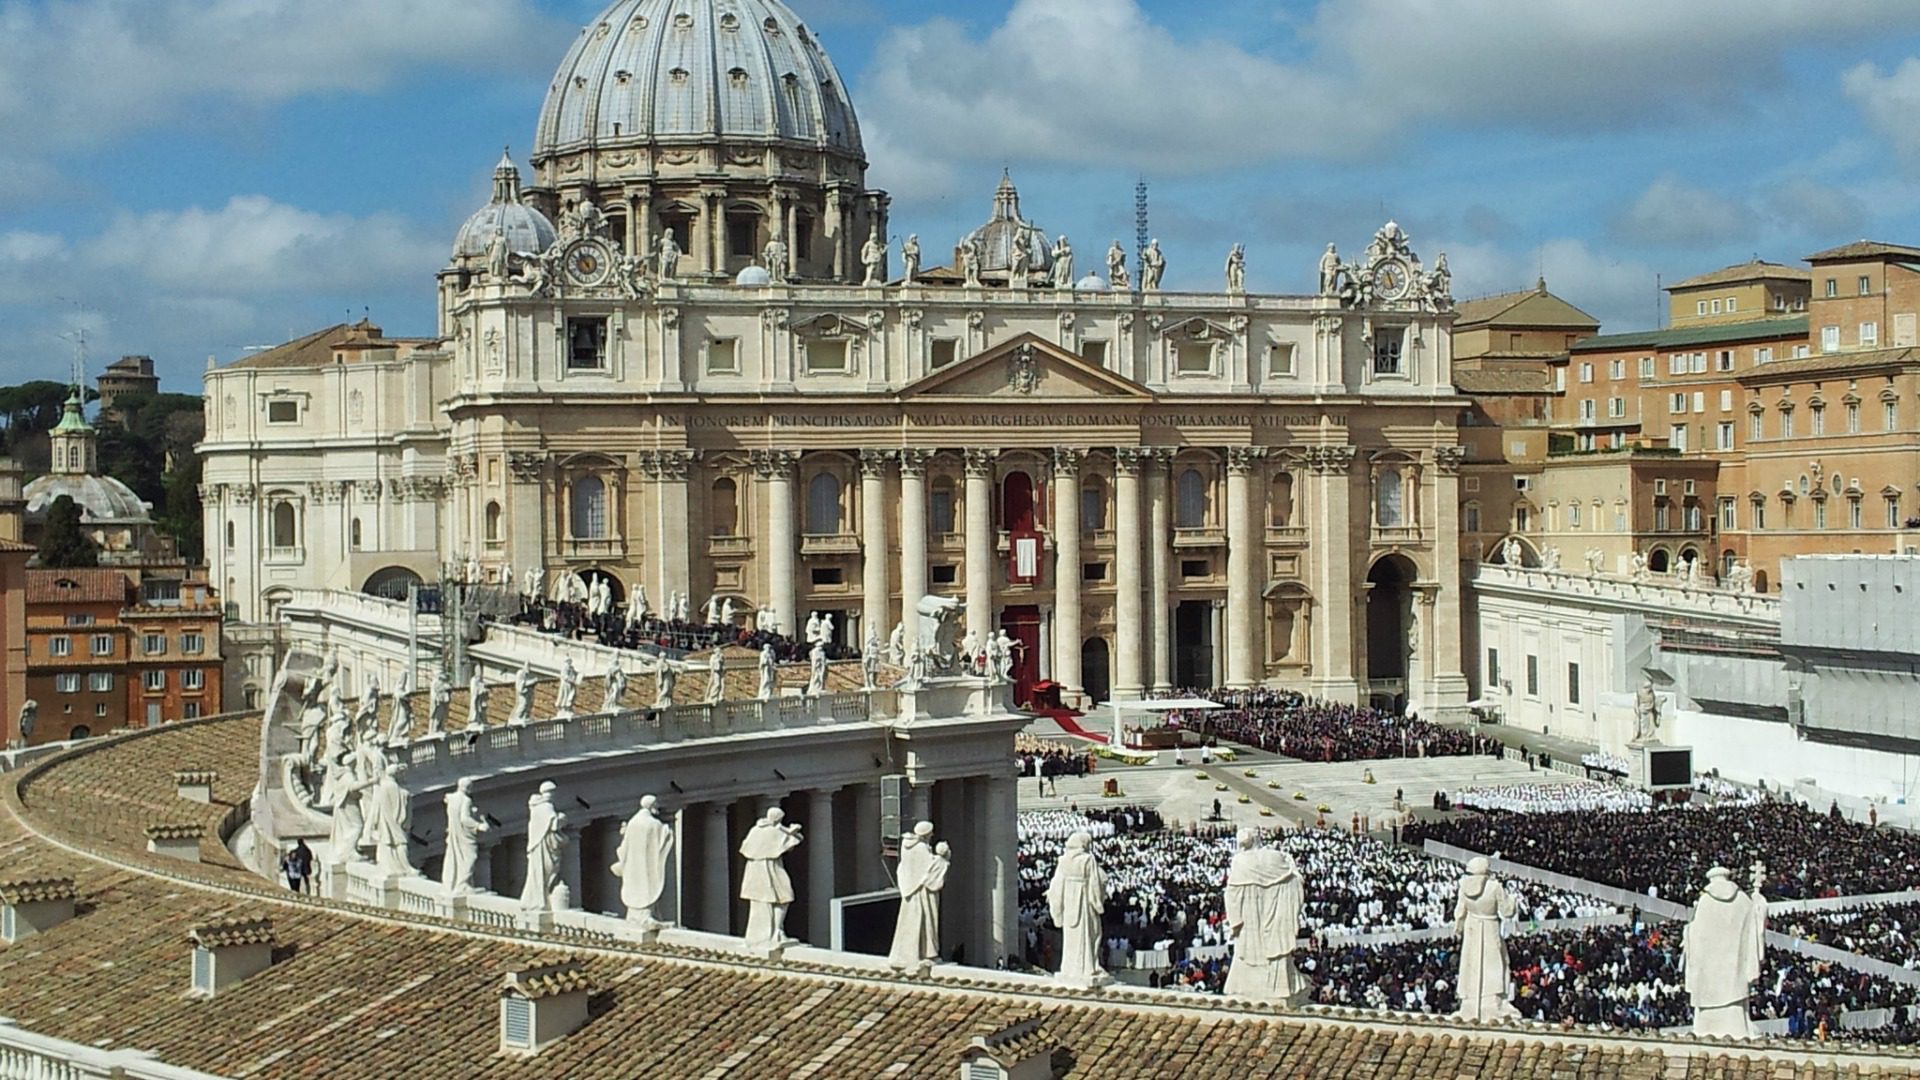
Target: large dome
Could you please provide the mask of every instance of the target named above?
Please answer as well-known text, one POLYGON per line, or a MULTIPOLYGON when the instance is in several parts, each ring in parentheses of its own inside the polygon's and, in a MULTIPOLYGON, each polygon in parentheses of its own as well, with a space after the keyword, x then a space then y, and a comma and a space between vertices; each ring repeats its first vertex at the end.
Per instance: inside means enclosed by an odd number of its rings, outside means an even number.
POLYGON ((559 68, 543 106, 532 153, 536 166, 555 154, 589 148, 602 149, 651 143, 775 142, 862 157, 861 139, 851 102, 829 57, 794 13, 777 0, 618 0, 585 28, 559 68))
POLYGON ((86 523, 142 523, 150 521, 150 505, 139 499, 122 481, 106 476, 82 474, 49 474, 34 479, 25 486, 23 493, 27 503, 26 514, 29 520, 40 521, 53 502, 63 495, 72 498, 82 512, 82 520, 86 523))

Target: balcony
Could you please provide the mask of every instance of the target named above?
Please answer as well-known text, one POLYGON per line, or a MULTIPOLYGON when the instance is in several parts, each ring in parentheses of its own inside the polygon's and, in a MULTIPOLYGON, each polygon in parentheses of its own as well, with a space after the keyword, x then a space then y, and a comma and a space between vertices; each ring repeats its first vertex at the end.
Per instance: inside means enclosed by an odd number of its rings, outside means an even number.
POLYGON ((860 540, 856 535, 848 533, 839 534, 804 534, 801 543, 801 555, 806 556, 831 556, 858 555, 861 550, 860 540))
POLYGON ((1198 527, 1194 528, 1174 528, 1173 546, 1177 550, 1219 547, 1225 544, 1224 530, 1216 527, 1198 527))
POLYGON ((964 534, 956 531, 934 532, 931 536, 929 542, 930 549, 935 550, 957 551, 964 550, 964 534))
POLYGON ((1426 529, 1418 526, 1377 526, 1373 527, 1373 544, 1378 545, 1411 546, 1425 546, 1430 540, 1426 529))
POLYGON ((563 556, 569 559, 602 559, 623 557, 625 553, 624 538, 568 538, 563 543, 563 556))
POLYGON ((1308 529, 1304 526, 1287 525, 1289 526, 1268 526, 1266 530, 1266 540, 1268 544, 1277 544, 1298 546, 1307 544, 1308 538, 1308 529))
POLYGON ((709 537, 708 554, 713 557, 742 557, 751 556, 753 549, 752 541, 748 537, 729 535, 715 535, 709 537))
POLYGON ((289 547, 269 547, 265 553, 264 562, 269 565, 299 565, 305 562, 304 548, 299 546, 289 547))

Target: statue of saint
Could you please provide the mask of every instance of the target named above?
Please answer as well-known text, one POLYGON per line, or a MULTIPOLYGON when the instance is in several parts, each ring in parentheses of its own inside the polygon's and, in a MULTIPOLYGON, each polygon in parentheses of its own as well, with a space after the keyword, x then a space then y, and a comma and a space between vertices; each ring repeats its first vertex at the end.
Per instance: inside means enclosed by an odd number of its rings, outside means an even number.
POLYGON ((656 813, 657 798, 649 794, 642 797, 639 810, 621 828, 621 839, 611 873, 621 879, 621 899, 626 911, 627 920, 649 928, 661 925, 654 911, 664 892, 675 841, 673 827, 656 813))
POLYGON ((898 622, 889 637, 887 648, 888 652, 888 661, 896 666, 900 666, 904 661, 905 643, 906 639, 904 621, 898 622))
POLYGON ((762 254, 762 264, 773 280, 777 282, 786 280, 790 272, 788 253, 788 247, 777 235, 764 246, 762 254))
POLYGON ((770 700, 776 695, 778 682, 777 667, 777 655, 771 643, 763 645, 758 662, 758 678, 757 698, 763 701, 770 700))
POLYGON ((578 689, 579 675, 570 658, 565 656, 556 693, 554 719, 565 719, 571 717, 578 689))
POLYGON ((786 913, 794 898, 791 881, 782 861, 785 854, 802 844, 801 826, 783 824, 784 813, 778 806, 767 810, 762 820, 754 824, 738 850, 745 861, 739 896, 750 905, 745 937, 750 946, 769 947, 781 944, 786 940, 783 926, 786 913))
POLYGON ((725 693, 724 666, 724 654, 722 648, 716 645, 710 652, 707 668, 707 680, 705 698, 706 704, 718 704, 723 701, 725 693))
POLYGON ((430 689, 428 727, 428 734, 437 734, 444 733, 451 702, 452 689, 446 668, 436 667, 430 689))
POLYGON ((1105 878, 1091 851, 1091 835, 1082 829, 1073 833, 1068 839, 1046 893, 1049 916, 1062 934, 1062 959, 1057 978, 1062 984, 1078 987, 1091 987, 1105 982, 1110 977, 1100 963, 1100 952, 1103 939, 1102 926, 1106 889, 1105 878))
POLYGON ((1467 862, 1466 873, 1460 880, 1454 915, 1455 928, 1460 937, 1460 964, 1457 987, 1461 1018, 1473 1020, 1487 1020, 1518 1017, 1518 1011, 1510 1004, 1511 976, 1507 951, 1501 932, 1501 920, 1514 918, 1518 905, 1499 880, 1492 875, 1488 859, 1478 855, 1467 862))
POLYGON ((1231 860, 1226 881, 1224 903, 1226 921, 1233 935, 1233 958, 1223 992, 1266 1001, 1295 1002, 1307 995, 1309 984, 1296 968, 1293 957, 1298 941, 1304 898, 1303 881, 1290 855, 1276 848, 1257 846, 1257 833, 1244 827, 1238 835, 1238 850, 1231 860))
POLYGON ((862 246, 861 258, 865 273, 863 284, 868 287, 881 285, 885 274, 887 246, 880 238, 877 223, 870 231, 869 237, 862 246))
POLYGON ((976 236, 968 239, 962 246, 960 253, 964 276, 964 284, 978 288, 982 283, 980 275, 984 258, 984 253, 981 240, 976 236))
POLYGON ((331 758, 321 785, 320 802, 330 812, 329 857, 333 862, 341 863, 360 860, 359 839, 365 823, 362 800, 373 781, 360 775, 356 758, 351 752, 343 750, 337 757, 331 758))
POLYGON ((1229 295, 1242 295, 1245 291, 1245 258, 1244 245, 1237 243, 1232 246, 1225 265, 1226 290, 1229 295))
POLYGON ((416 674, 410 662, 402 671, 392 697, 386 740, 389 746, 404 744, 411 738, 414 721, 414 714, 411 697, 415 690, 416 674))
POLYGON ((1009 284, 1016 288, 1026 288, 1032 262, 1032 253, 1029 239, 1025 234, 1016 233, 1011 239, 1009 245, 1009 284))
POLYGON ((510 249, 503 230, 497 227, 490 239, 486 251, 487 276, 495 284, 503 284, 508 280, 510 269, 510 249))
POLYGON ((1110 288, 1116 291, 1123 291, 1130 289, 1130 281, 1126 265, 1126 253, 1117 238, 1109 248, 1106 261, 1110 288))
POLYGON ((921 267, 922 250, 916 234, 910 234, 903 243, 902 251, 904 279, 905 284, 912 284, 917 277, 921 267))
POLYGON ((469 695, 468 712, 468 731, 475 731, 485 728, 489 702, 489 687, 485 681, 479 665, 475 663, 468 688, 469 695))
POLYGON ((660 281, 669 281, 674 279, 682 252, 671 229, 664 230, 658 242, 655 255, 655 272, 660 281))
POLYGON ((656 674, 656 695, 652 708, 663 709, 673 707, 679 672, 679 668, 676 662, 662 658, 656 674))
POLYGON ((933 824, 923 821, 916 824, 913 831, 903 835, 897 877, 900 900, 893 939, 888 958, 890 966, 898 971, 924 973, 927 967, 938 961, 940 948, 939 911, 940 892, 944 885, 946 861, 936 855, 932 846, 933 824))
POLYGON ((473 876, 479 853, 479 834, 489 830, 488 821, 477 811, 471 793, 472 777, 463 777, 457 782, 455 790, 444 796, 446 819, 446 841, 442 865, 441 884, 456 895, 474 891, 473 876))
POLYGON ((883 646, 877 626, 869 628, 867 639, 861 657, 863 689, 869 691, 876 688, 883 646))
POLYGON ((531 723, 536 681, 536 678, 524 661, 515 678, 516 701, 508 722, 517 725, 531 723))
POLYGON ((1652 679, 1648 677, 1636 691, 1635 698, 1635 728, 1633 744, 1641 744, 1654 740, 1657 736, 1657 732, 1660 716, 1660 707, 1653 685, 1652 679))
POLYGON ((1051 283, 1057 289, 1072 289, 1074 285, 1073 271, 1074 267, 1074 253, 1067 236, 1063 234, 1058 237, 1051 251, 1051 283))
POLYGON ((1140 256, 1140 275, 1143 292, 1159 292, 1165 269, 1165 259, 1156 237, 1149 243, 1140 256))
POLYGON ((1329 243, 1318 264, 1319 284, 1319 296, 1332 296, 1337 294, 1339 277, 1341 272, 1339 260, 1335 244, 1329 243))
POLYGON ((526 845, 527 865, 525 882, 520 900, 523 908, 531 910, 545 910, 551 905, 550 897, 558 880, 560 860, 566 842, 564 832, 568 818, 553 805, 553 796, 557 786, 551 781, 544 781, 529 799, 528 828, 526 845))
POLYGON ((809 655, 809 676, 804 695, 809 698, 816 698, 824 694, 828 665, 824 642, 816 642, 809 655))
POLYGON ((412 877, 417 872, 408 860, 409 831, 411 824, 411 800, 405 789, 398 783, 393 765, 385 764, 379 771, 370 791, 366 796, 366 828, 373 836, 376 863, 385 873, 412 877))
POLYGON ((622 708, 628 677, 620 658, 617 654, 610 658, 608 669, 603 679, 603 697, 601 707, 601 712, 619 712, 622 708))
POLYGON ((1747 1004, 1753 981, 1759 978, 1764 954, 1765 904, 1758 890, 1760 875, 1756 871, 1754 892, 1743 893, 1726 868, 1717 866, 1709 870, 1707 884, 1694 907, 1684 933, 1682 963, 1686 991, 1694 1008, 1694 1034, 1752 1037, 1747 1004))

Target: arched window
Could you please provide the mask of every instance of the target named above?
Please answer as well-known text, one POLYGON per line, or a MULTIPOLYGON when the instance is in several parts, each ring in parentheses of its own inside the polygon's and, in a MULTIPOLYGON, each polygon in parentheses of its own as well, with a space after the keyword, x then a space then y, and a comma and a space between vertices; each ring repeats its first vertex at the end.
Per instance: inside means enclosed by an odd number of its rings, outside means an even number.
POLYGON ((841 485, 839 479, 831 472, 822 472, 815 475, 809 483, 806 520, 806 532, 815 535, 838 535, 841 531, 841 485))
POLYGON ((496 501, 491 501, 487 504, 484 514, 484 539, 489 542, 499 542, 501 538, 501 520, 502 512, 500 504, 496 501))
POLYGON ((75 445, 68 448, 67 459, 68 457, 68 468, 77 470, 81 468, 81 450, 79 446, 75 445))
POLYGON ((1402 474, 1396 469, 1389 468, 1382 471, 1377 479, 1376 502, 1376 524, 1384 528, 1399 527, 1404 523, 1402 474))
POLYGON ((729 537, 735 535, 738 527, 738 494, 736 482, 730 478, 723 477, 715 481, 711 487, 709 506, 710 535, 718 537, 729 537))
POLYGON ((350 521, 350 549, 359 550, 363 545, 363 533, 362 520, 355 518, 350 521))
POLYGON ((605 538, 607 523, 606 491, 604 482, 597 476, 587 475, 574 481, 571 491, 571 525, 573 537, 581 539, 605 538))
POLYGON ((275 548, 293 548, 298 546, 298 526, 297 509, 291 501, 282 500, 274 503, 271 512, 271 546, 275 548))
POLYGON ((1205 525, 1207 510, 1207 487, 1205 479, 1197 469, 1189 468, 1180 474, 1176 486, 1176 528, 1201 528, 1205 525))
POLYGON ((1293 479, 1287 471, 1274 474, 1270 482, 1269 503, 1270 521, 1272 526, 1278 528, 1289 527, 1293 513, 1293 479))
POLYGON ((1107 529, 1107 494, 1105 481, 1098 476, 1086 478, 1080 491, 1081 513, 1081 527, 1083 532, 1092 533, 1107 529))

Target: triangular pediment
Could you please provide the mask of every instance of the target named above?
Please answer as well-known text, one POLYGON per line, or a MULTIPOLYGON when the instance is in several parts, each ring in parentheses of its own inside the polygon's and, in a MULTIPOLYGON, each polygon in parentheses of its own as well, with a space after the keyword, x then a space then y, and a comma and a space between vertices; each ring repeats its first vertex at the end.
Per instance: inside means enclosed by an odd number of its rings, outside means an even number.
POLYGON ((934 372, 901 390, 901 397, 943 397, 1060 399, 1091 398, 1151 400, 1153 395, 1145 386, 1096 365, 1029 332, 934 372))

